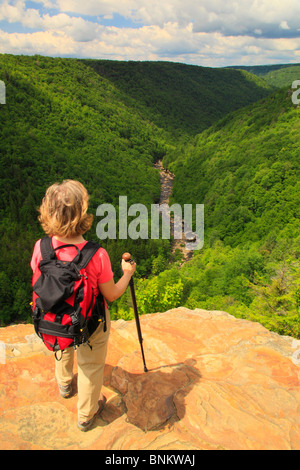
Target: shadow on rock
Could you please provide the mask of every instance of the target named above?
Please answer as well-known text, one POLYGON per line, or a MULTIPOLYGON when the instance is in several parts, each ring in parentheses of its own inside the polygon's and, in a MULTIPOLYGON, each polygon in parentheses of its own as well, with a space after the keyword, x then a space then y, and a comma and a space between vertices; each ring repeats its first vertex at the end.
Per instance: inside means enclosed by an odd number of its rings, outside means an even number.
POLYGON ((119 367, 106 366, 106 384, 118 391, 120 395, 115 400, 119 399, 121 403, 116 407, 114 403, 108 403, 103 419, 111 422, 119 416, 114 417, 109 413, 121 414, 126 413, 128 421, 138 427, 145 431, 162 427, 172 418, 176 420, 182 419, 185 414, 185 398, 194 386, 201 378, 200 372, 194 367, 196 361, 188 358, 185 362, 164 366, 149 370, 148 373, 137 374, 131 373, 119 367))

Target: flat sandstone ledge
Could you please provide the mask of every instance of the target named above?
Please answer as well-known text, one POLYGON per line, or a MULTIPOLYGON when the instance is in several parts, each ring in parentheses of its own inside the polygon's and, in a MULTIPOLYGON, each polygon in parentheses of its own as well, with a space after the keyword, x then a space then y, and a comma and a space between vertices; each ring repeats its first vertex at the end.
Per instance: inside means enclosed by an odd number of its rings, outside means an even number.
MULTIPOLYGON (((224 312, 176 308, 163 313, 140 316, 148 374, 143 372, 143 365, 134 321, 128 322, 121 320, 113 322, 105 371, 104 393, 108 398, 107 406, 90 431, 84 434, 77 429, 77 394, 67 400, 59 396, 54 375, 54 358, 36 336, 32 325, 19 325, 0 328, 0 344, 5 346, 5 363, 0 363, 0 420, 1 438, 0 449, 36 449, 167 450, 281 450, 300 449, 300 420, 299 416, 300 390, 300 341, 268 331, 260 324, 238 319, 224 312)), ((73 384, 76 389, 76 370, 73 384)))

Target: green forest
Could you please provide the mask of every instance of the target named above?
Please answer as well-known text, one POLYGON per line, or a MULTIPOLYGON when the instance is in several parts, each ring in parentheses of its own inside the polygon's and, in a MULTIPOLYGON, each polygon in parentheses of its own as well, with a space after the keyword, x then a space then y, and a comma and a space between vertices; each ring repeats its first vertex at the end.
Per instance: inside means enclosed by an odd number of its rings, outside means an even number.
POLYGON ((274 87, 260 78, 246 71, 200 67, 177 63, 161 62, 125 62, 100 60, 96 61, 83 60, 102 76, 107 78, 114 86, 125 94, 127 98, 126 103, 139 111, 156 125, 166 130, 177 140, 179 136, 183 139, 189 140, 191 135, 198 134, 228 113, 254 102, 266 96, 274 87))
MULTIPOLYGON (((48 185, 68 178, 80 180, 88 189, 90 196, 90 211, 94 216, 94 224, 86 238, 96 240, 97 208, 101 203, 111 203, 118 209, 119 195, 127 195, 128 204, 141 203, 148 207, 159 200, 160 188, 159 171, 152 165, 162 158, 164 166, 175 174, 172 203, 205 205, 205 240, 203 249, 194 252, 192 259, 182 265, 180 252, 173 253, 170 240, 104 240, 99 242, 109 252, 116 281, 120 275, 120 259, 123 251, 130 251, 137 262, 136 292, 139 311, 142 315, 183 305, 189 308, 222 309, 236 316, 259 322, 279 333, 300 337, 299 214, 299 108, 292 103, 290 85, 284 67, 280 68, 280 77, 270 79, 271 70, 264 69, 264 76, 245 70, 208 68, 163 62, 127 62, 66 59, 37 56, 17 56, 0 54, 0 79, 6 84, 6 105, 0 105, 1 138, 0 143, 1 172, 0 199, 1 222, 0 311, 0 326, 31 321, 31 272, 29 263, 35 241, 43 235, 37 219, 37 209, 48 185)), ((133 319, 129 291, 120 300, 110 305, 113 318, 133 319)))
POLYGON ((225 310, 234 315, 260 322, 278 332, 300 337, 300 278, 299 263, 300 241, 299 225, 300 213, 300 161, 299 140, 300 130, 299 109, 291 103, 291 89, 284 88, 255 104, 231 114, 196 137, 194 143, 186 150, 184 158, 175 155, 165 162, 176 175, 172 197, 179 203, 201 202, 205 204, 205 249, 198 253, 181 271, 182 281, 185 287, 184 304, 191 307, 201 304, 204 308, 225 310), (184 180, 189 184, 183 185, 179 183, 184 180))

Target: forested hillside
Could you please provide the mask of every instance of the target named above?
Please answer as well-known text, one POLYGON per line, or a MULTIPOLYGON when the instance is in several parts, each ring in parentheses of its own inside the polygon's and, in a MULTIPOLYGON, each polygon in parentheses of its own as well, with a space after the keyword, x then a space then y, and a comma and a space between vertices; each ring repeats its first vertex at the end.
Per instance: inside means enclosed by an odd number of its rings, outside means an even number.
POLYGON ((300 80, 300 64, 278 64, 276 65, 249 66, 229 67, 229 70, 233 68, 246 71, 259 77, 266 81, 269 85, 274 87, 279 88, 287 86, 291 86, 294 80, 300 80))
POLYGON ((127 96, 127 104, 140 110, 142 116, 146 116, 157 125, 166 129, 175 137, 187 135, 188 136, 198 134, 228 113, 268 95, 273 88, 261 79, 244 71, 229 69, 216 69, 169 62, 126 62, 98 60, 84 60, 84 63, 88 64, 102 76, 105 77, 127 96))
MULTIPOLYGON (((0 57, 0 76, 6 84, 6 104, 0 107, 1 136, 0 140, 1 172, 0 206, 1 216, 0 230, 1 236, 0 259, 0 294, 1 322, 24 320, 30 313, 29 308, 31 275, 29 264, 34 242, 42 233, 37 220, 37 209, 48 186, 54 182, 68 178, 81 180, 86 186, 91 196, 91 212, 95 215, 97 206, 105 201, 118 207, 118 195, 127 195, 129 204, 139 202, 148 206, 158 198, 160 193, 159 174, 153 167, 153 162, 164 154, 168 145, 166 134, 151 123, 144 121, 135 110, 126 106, 121 92, 83 63, 70 59, 55 59, 40 57, 21 57, 4 55, 0 57)), ((131 250, 133 245, 139 261, 140 274, 151 270, 151 261, 163 247, 167 257, 168 249, 162 241, 151 241, 147 244, 126 240, 116 244, 114 240, 109 243, 111 257, 118 275, 119 260, 123 251, 131 250)), ((88 236, 95 238, 95 225, 88 236)))
POLYGON ((286 88, 251 106, 240 110, 228 116, 198 136, 182 156, 183 149, 172 156, 165 157, 165 163, 176 175, 173 192, 174 201, 181 203, 205 203, 205 247, 180 272, 180 278, 184 288, 181 301, 189 308, 200 304, 206 308, 221 308, 234 314, 259 321, 281 333, 286 333, 300 337, 300 272, 299 263, 300 241, 300 150, 299 146, 300 124, 300 109, 292 104, 291 90, 286 88))
POLYGON ((299 66, 288 67, 273 71, 270 72, 263 77, 265 81, 266 81, 272 86, 274 86, 278 88, 289 86, 291 86, 294 81, 299 80, 300 80, 300 66, 298 65, 299 66))
MULTIPOLYGON (((1 137, 0 142, 1 172, 0 201, 1 220, 0 225, 0 324, 30 320, 31 274, 29 264, 34 243, 42 234, 37 219, 37 209, 48 185, 69 178, 80 179, 91 195, 91 212, 95 215, 99 203, 113 203, 117 210, 119 195, 128 196, 128 204, 143 203, 148 207, 158 200, 160 191, 159 174, 152 164, 160 158, 176 174, 173 200, 182 203, 205 203, 205 246, 190 262, 180 269, 167 240, 104 240, 102 245, 108 250, 116 277, 120 274, 120 258, 123 251, 131 251, 138 263, 136 278, 138 304, 141 313, 159 311, 180 305, 215 309, 222 307, 234 314, 256 319, 270 317, 269 327, 296 335, 299 328, 296 320, 300 303, 298 256, 299 246, 299 154, 297 138, 299 134, 299 110, 293 106, 287 89, 266 99, 273 88, 249 73, 226 69, 210 69, 180 64, 117 62, 0 55, 0 79, 6 84, 6 104, 0 106, 1 137)), ((120 302, 111 306, 113 315, 129 318, 129 297, 124 296, 120 302)), ((96 238, 97 216, 88 238, 96 238)))

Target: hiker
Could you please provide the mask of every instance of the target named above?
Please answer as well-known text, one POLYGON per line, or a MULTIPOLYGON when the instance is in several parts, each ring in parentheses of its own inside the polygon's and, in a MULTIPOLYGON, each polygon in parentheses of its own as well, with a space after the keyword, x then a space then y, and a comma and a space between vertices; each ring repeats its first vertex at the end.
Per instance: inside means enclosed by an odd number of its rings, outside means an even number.
MULTIPOLYGON (((88 344, 81 344, 77 349, 78 377, 78 427, 83 431, 89 430, 96 416, 100 414, 105 404, 106 399, 101 392, 108 339, 110 331, 110 317, 106 301, 112 302, 120 297, 125 291, 136 268, 136 264, 122 260, 123 275, 117 283, 114 282, 110 259, 105 249, 99 248, 85 268, 95 296, 101 293, 104 299, 106 329, 101 322, 89 339, 88 344)), ((78 252, 77 247, 80 251, 88 242, 82 236, 91 228, 93 216, 87 213, 89 196, 86 189, 80 182, 72 180, 65 180, 61 183, 56 183, 48 188, 39 210, 39 220, 44 231, 51 239, 51 243, 58 260, 72 261, 78 252), (62 247, 70 244, 75 246, 62 247)), ((68 399, 72 394, 72 388, 74 353, 74 347, 68 347, 61 352, 61 359, 55 361, 55 375, 61 396, 68 399)), ((41 240, 38 240, 35 245, 31 261, 31 266, 33 273, 33 286, 41 275, 39 264, 42 258, 41 251, 41 240)))

